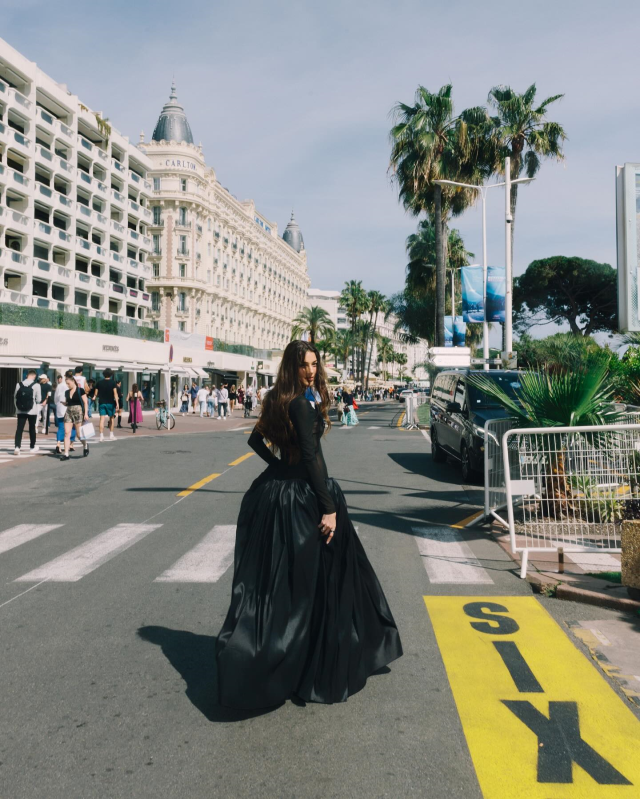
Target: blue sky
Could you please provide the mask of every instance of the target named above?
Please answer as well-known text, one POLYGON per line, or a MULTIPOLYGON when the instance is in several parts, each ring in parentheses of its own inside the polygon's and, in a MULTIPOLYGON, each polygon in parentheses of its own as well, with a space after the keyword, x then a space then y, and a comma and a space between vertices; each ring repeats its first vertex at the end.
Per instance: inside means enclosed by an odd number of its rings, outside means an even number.
MULTIPOLYGON (((565 98, 553 106, 552 115, 567 130, 566 161, 545 163, 535 184, 521 190, 516 223, 515 274, 522 272, 531 260, 557 254, 576 255, 615 264, 615 164, 640 160, 640 113, 637 45, 631 33, 640 29, 640 3, 622 0, 610 4, 540 0, 536 5, 500 1, 435 3, 430 1, 362 2, 246 2, 109 0, 99 3, 50 0, 1 0, 2 37, 94 109, 102 111, 119 130, 136 142, 141 128, 149 138, 174 76, 195 137, 222 183, 241 199, 253 198, 259 210, 283 229, 293 207, 305 238, 312 286, 327 289, 340 288, 346 279, 362 279, 366 287, 390 294, 402 287, 406 260, 404 242, 417 223, 401 209, 388 176, 390 110, 397 101, 411 102, 419 82, 433 91, 451 81, 457 109, 485 103, 490 87, 503 82, 522 92, 535 81, 541 98, 564 92, 565 98)), ((504 250, 503 195, 497 189, 489 200, 489 262, 501 264, 504 250)), ((455 221, 471 251, 481 255, 479 207, 455 221)))

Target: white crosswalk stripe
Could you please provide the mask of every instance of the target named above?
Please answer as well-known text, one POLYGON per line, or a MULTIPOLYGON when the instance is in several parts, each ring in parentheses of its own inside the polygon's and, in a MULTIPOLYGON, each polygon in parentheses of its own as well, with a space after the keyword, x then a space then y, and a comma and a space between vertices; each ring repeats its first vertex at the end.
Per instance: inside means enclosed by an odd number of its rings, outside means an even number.
POLYGON ((15 582, 38 582, 44 580, 55 582, 76 582, 133 545, 150 533, 162 526, 161 524, 143 524, 121 523, 100 534, 51 561, 16 579, 15 582))
POLYGON ((0 554, 8 551, 45 534, 62 526, 61 524, 22 524, 0 533, 0 554))
POLYGON ((416 535, 415 539, 426 571, 431 583, 438 584, 493 584, 493 580, 473 553, 461 534, 453 528, 432 526, 434 527, 414 527, 413 531, 416 535))
POLYGON ((157 578, 155 582, 206 583, 214 583, 218 581, 233 562, 236 531, 236 525, 216 525, 200 542, 183 556, 172 566, 157 578))
MULTIPOLYGON (((55 438, 45 438, 39 435, 35 444, 40 448, 37 452, 33 453, 30 450, 29 439, 27 434, 23 438, 19 456, 14 456, 14 438, 8 438, 0 439, 0 464, 44 455, 49 456, 54 452, 57 444, 55 438)), ((106 433, 104 442, 100 442, 98 435, 88 441, 91 446, 101 443, 112 443, 119 440, 120 436, 117 436, 113 439, 109 439, 106 433)), ((82 447, 81 442, 77 441, 74 444, 76 452, 81 451, 82 447)))

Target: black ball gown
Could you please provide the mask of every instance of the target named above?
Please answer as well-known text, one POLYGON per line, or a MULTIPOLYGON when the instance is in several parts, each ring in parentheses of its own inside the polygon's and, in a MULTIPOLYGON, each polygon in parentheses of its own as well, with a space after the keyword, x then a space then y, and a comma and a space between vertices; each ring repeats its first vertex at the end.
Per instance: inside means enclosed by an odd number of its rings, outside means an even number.
POLYGON ((325 426, 319 410, 302 393, 290 403, 289 414, 298 439, 299 461, 294 464, 284 463, 271 452, 255 429, 248 442, 269 466, 253 483, 243 498, 237 525, 231 605, 216 644, 220 705, 254 710, 277 705, 294 695, 304 700, 325 703, 344 702, 351 695, 363 688, 369 675, 402 655, 399 633, 381 587, 348 515, 345 498, 337 482, 328 477, 320 443, 325 426), (336 534, 328 545, 317 527, 323 513, 337 512, 336 534))

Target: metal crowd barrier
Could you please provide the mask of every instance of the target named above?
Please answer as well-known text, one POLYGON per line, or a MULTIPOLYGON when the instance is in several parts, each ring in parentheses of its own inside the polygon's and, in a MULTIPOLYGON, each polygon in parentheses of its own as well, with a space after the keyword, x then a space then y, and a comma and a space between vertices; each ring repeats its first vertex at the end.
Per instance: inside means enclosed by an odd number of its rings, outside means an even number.
POLYGON ((502 451, 502 437, 512 426, 511 420, 502 418, 501 419, 489 420, 485 423, 484 432, 485 449, 484 454, 484 516, 477 521, 483 522, 491 518, 495 519, 508 529, 508 522, 498 513, 507 507, 507 497, 505 485, 504 466, 502 451))
MULTIPOLYGON (((640 518, 640 423, 624 423, 602 426, 508 429, 501 436, 502 464, 511 548, 512 552, 522 552, 521 578, 526 576, 529 552, 559 550, 574 552, 620 552, 620 529, 623 518, 640 518)), ((499 476, 495 475, 485 493, 495 505, 500 499, 499 476)), ((487 430, 487 445, 492 441, 487 430)), ((639 415, 633 412, 630 417, 636 419, 639 415)))

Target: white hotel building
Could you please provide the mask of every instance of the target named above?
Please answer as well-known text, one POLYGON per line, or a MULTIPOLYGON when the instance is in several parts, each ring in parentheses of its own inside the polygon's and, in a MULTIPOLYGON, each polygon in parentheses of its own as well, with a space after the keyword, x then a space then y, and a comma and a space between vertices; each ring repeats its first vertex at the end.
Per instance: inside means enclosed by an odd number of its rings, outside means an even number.
POLYGON ((168 392, 169 348, 173 344, 172 384, 194 378, 237 376, 240 381, 251 373, 274 374, 279 350, 288 342, 292 319, 304 303, 308 286, 306 256, 297 224, 291 223, 282 240, 276 229, 250 202, 239 202, 217 182, 214 171, 205 165, 200 147, 196 147, 174 93, 163 110, 152 141, 134 146, 99 113, 89 109, 63 85, 56 82, 4 41, 0 39, 0 415, 13 413, 12 395, 16 381, 27 367, 48 365, 49 374, 83 363, 87 377, 111 366, 122 376, 125 390, 135 381, 144 386, 150 404, 168 392), (175 136, 178 117, 189 136, 175 136))

